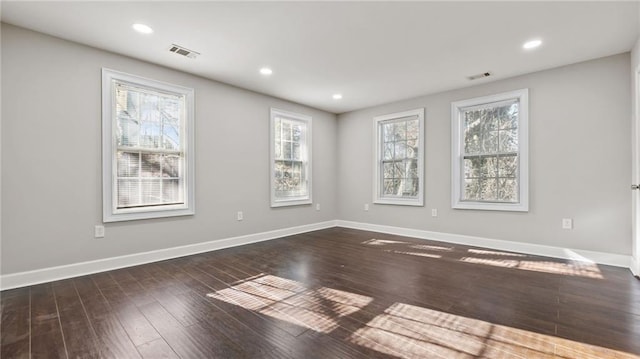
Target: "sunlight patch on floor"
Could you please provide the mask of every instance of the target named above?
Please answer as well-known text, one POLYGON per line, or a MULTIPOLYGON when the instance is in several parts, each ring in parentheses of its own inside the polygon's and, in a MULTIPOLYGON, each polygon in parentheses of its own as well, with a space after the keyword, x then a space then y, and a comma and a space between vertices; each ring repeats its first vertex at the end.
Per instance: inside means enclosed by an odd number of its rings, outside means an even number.
POLYGON ((527 358, 601 359, 610 358, 639 359, 635 355, 577 342, 490 323, 402 303, 395 303, 350 336, 348 341, 383 353, 404 358, 414 358, 418 357, 433 358, 527 358))
POLYGON ((469 257, 463 257, 459 261, 470 263, 487 265, 506 268, 511 268, 530 271, 540 272, 573 276, 577 276, 598 279, 604 279, 597 265, 593 263, 574 261, 576 262, 567 263, 547 261, 531 261, 511 259, 498 259, 469 257))
POLYGON ((233 304, 284 321, 323 333, 329 333, 338 327, 338 318, 355 313, 371 302, 372 298, 340 290, 323 287, 316 289, 308 289, 302 283, 272 275, 262 275, 243 282, 226 289, 207 294, 207 297, 233 304))

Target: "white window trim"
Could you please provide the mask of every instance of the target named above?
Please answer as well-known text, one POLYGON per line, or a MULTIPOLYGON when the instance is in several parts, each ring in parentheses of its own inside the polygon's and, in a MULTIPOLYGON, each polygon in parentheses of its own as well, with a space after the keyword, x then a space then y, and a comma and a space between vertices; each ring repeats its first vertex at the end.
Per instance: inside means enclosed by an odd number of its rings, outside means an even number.
POLYGON ((424 206, 424 151, 425 147, 424 138, 424 108, 411 110, 378 116, 374 117, 374 174, 374 186, 373 203, 378 204, 403 205, 410 206, 424 206), (419 148, 417 160, 418 162, 418 173, 419 179, 418 194, 416 198, 382 197, 382 176, 381 159, 382 155, 381 140, 381 133, 379 124, 385 121, 404 118, 413 116, 418 117, 419 123, 419 148))
POLYGON ((307 205, 312 203, 312 117, 310 116, 275 108, 271 108, 270 113, 270 189, 271 207, 279 207, 303 205, 307 205), (275 135, 274 130, 276 117, 283 117, 294 120, 304 122, 306 125, 305 137, 306 151, 302 151, 308 190, 306 196, 286 198, 276 198, 275 185, 275 135))
POLYGON ((195 165, 194 126, 195 122, 194 101, 194 89, 161 82, 109 69, 102 68, 102 144, 103 222, 113 222, 190 215, 195 214, 195 165), (167 92, 185 95, 185 110, 186 114, 185 123, 184 149, 186 153, 184 175, 185 192, 183 204, 121 209, 117 209, 117 192, 114 184, 117 166, 115 153, 116 147, 115 115, 114 111, 115 93, 113 86, 115 81, 131 83, 130 84, 167 92))
POLYGON ((529 208, 528 127, 528 88, 460 101, 452 102, 451 108, 452 124, 452 180, 451 184, 452 208, 457 209, 465 209, 527 212, 529 208), (519 183, 519 203, 482 202, 466 201, 461 201, 462 191, 462 154, 464 141, 462 140, 463 132, 463 126, 461 114, 461 109, 474 106, 504 101, 511 99, 519 99, 518 136, 519 149, 518 151, 519 163, 518 179, 519 183))

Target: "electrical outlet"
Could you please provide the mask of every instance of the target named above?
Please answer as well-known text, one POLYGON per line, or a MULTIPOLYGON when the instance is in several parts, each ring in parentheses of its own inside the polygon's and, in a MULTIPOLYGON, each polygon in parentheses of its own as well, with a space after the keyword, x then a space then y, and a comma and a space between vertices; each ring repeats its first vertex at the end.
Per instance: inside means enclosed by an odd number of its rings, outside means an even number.
POLYGON ((94 228, 94 237, 97 238, 104 238, 105 236, 105 227, 102 225, 96 225, 94 228))
POLYGON ((433 217, 437 217, 438 215, 438 210, 434 208, 435 209, 431 209, 431 216, 433 217))
POLYGON ((319 203, 317 204, 316 205, 316 211, 320 211, 320 209, 321 207, 319 203))
POLYGON ((242 221, 243 219, 243 213, 242 211, 238 211, 237 214, 237 219, 238 221, 242 221))
POLYGON ((367 203, 368 204, 364 204, 364 211, 369 211, 369 204, 367 203))
POLYGON ((562 221, 562 228, 565 229, 572 229, 573 227, 572 219, 568 218, 563 218, 562 221))

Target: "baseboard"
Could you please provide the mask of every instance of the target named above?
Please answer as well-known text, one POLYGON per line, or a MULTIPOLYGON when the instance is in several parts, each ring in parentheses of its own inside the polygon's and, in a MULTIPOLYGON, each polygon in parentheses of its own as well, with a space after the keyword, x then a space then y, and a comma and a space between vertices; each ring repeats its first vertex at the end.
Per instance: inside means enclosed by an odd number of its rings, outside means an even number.
POLYGON ((629 268, 636 276, 640 275, 640 263, 630 256, 600 252, 572 249, 471 236, 406 228, 339 220, 335 220, 234 237, 201 243, 133 254, 23 272, 0 275, 0 290, 10 289, 117 269, 232 247, 269 240, 312 231, 335 227, 340 227, 371 231, 424 239, 530 254, 559 258, 588 261, 600 264, 629 268))
POLYGON ((493 249, 536 255, 558 258, 588 261, 595 263, 627 268, 633 268, 631 256, 593 251, 573 249, 527 243, 501 240, 456 234, 413 229, 381 225, 357 222, 338 220, 335 225, 341 227, 378 232, 422 239, 426 239, 451 243, 482 247, 493 249))
POLYGON ((122 268, 195 254, 232 247, 274 239, 278 238, 337 226, 335 220, 317 223, 228 238, 195 244, 151 251, 66 265, 4 275, 0 275, 0 290, 4 290, 69 278, 122 268))
POLYGON ((637 258, 631 257, 631 264, 630 268, 634 276, 639 277, 640 277, 640 258, 637 258))

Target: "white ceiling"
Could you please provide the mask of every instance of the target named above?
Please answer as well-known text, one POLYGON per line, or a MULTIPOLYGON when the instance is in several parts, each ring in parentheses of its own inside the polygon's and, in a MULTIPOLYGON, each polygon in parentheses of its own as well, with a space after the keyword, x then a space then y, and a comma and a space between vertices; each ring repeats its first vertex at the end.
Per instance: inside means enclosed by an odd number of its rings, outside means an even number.
POLYGON ((339 113, 436 92, 463 87, 572 63, 629 51, 638 36, 639 11, 637 2, 268 2, 79 2, 22 2, 2 1, 1 21, 74 41, 332 112, 339 113), (172 42, 201 53, 197 59, 190 59, 168 52, 172 42), (544 42, 540 48, 530 51, 523 50, 521 44, 531 38, 541 38, 544 42), (144 23, 156 30, 150 35, 142 35, 131 30, 132 23, 144 23), (494 74, 490 78, 471 81, 466 76, 487 72, 494 74), (257 72, 263 66, 271 67, 274 74, 266 78, 257 72), (343 100, 332 100, 333 93, 343 93, 343 100))

